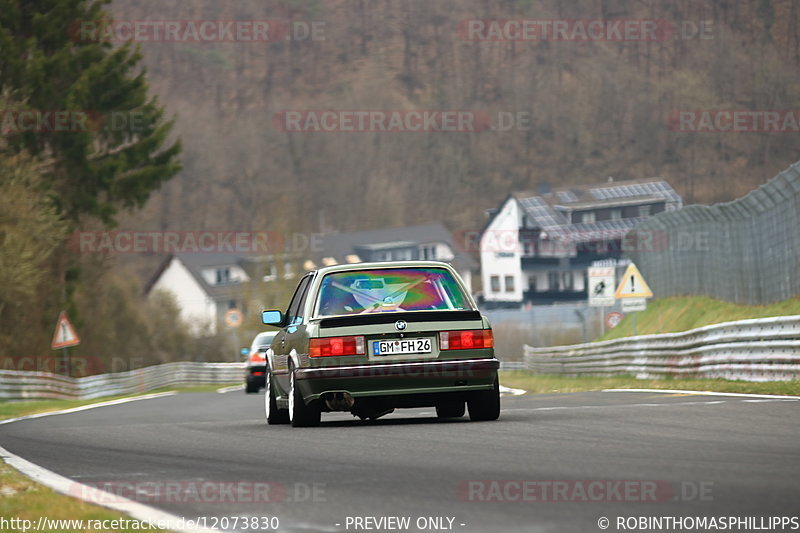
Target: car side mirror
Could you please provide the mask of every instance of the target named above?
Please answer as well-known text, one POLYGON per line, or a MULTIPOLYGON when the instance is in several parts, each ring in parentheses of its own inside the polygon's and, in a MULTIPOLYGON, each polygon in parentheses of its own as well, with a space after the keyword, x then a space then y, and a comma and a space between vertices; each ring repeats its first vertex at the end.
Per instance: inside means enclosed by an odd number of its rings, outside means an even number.
POLYGON ((277 310, 267 310, 262 312, 262 322, 267 325, 277 326, 278 327, 283 326, 284 318, 282 311, 277 310))

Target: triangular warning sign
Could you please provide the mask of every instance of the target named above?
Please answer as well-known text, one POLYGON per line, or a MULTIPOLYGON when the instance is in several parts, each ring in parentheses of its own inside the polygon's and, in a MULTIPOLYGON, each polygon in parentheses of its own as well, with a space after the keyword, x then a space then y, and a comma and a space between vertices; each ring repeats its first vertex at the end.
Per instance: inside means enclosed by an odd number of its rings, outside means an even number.
POLYGON ((615 293, 615 297, 623 299, 628 298, 649 298, 654 295, 648 285, 645 281, 635 264, 631 263, 628 267, 615 293))
POLYGON ((74 346, 79 344, 80 340, 74 329, 68 319, 65 312, 63 310, 59 316, 53 339, 51 346, 52 349, 59 349, 74 346))

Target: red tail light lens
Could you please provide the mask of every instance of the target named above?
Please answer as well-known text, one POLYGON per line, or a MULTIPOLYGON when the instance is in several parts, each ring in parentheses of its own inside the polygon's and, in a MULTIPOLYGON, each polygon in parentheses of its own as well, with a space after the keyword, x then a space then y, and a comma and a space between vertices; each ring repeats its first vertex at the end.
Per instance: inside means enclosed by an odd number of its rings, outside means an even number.
POLYGON ((344 337, 331 337, 310 339, 309 346, 309 356, 313 357, 336 356, 365 355, 365 340, 363 336, 346 336, 344 337))
POLYGON ((485 329, 481 330, 464 330, 439 332, 439 344, 440 350, 478 349, 493 348, 493 334, 491 329, 485 329))
POLYGON ((254 352, 250 357, 250 361, 253 362, 264 362, 266 361, 265 354, 266 353, 258 352, 254 352))

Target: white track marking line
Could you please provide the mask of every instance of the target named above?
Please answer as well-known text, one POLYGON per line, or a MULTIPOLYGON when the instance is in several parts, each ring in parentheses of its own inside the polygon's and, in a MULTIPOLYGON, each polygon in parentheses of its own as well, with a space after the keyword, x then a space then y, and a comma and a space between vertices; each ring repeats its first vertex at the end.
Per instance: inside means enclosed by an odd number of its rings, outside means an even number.
POLYGON ((744 399, 740 401, 750 403, 760 403, 781 402, 793 402, 799 400, 793 399, 787 399, 778 398, 774 399, 744 399))
POLYGON ((237 385, 226 387, 220 388, 216 390, 217 393, 222 394, 239 390, 243 390, 245 387, 244 383, 239 385, 237 385))
POLYGON ((70 413, 93 409, 101 407, 118 405, 142 400, 172 396, 178 393, 174 391, 159 393, 120 399, 103 402, 94 403, 82 406, 62 410, 39 413, 8 419, 0 420, 0 425, 25 420, 70 413))
MULTIPOLYGON (((179 525, 183 518, 96 488, 85 485, 55 473, 10 452, 0 446, 0 459, 36 482, 64 495, 120 512, 137 520, 156 523, 160 521, 174 525, 179 525), (92 498, 84 498, 79 495, 92 495, 92 498)), ((69 409, 35 414, 0 421, 0 425, 17 421, 77 412, 101 407, 117 405, 142 400, 172 396, 178 393, 174 391, 96 403, 69 409)), ((218 530, 206 528, 183 529, 172 529, 184 533, 223 533, 218 530)))
POLYGON ((509 394, 514 396, 526 394, 527 392, 526 390, 518 389, 511 388, 500 385, 499 388, 501 395, 504 394, 509 394))
MULTIPOLYGON (((139 521, 157 523, 161 520, 163 524, 179 525, 183 518, 102 490, 82 484, 48 470, 22 458, 0 447, 0 456, 5 462, 36 482, 52 489, 57 492, 83 501, 87 503, 102 506, 125 514, 139 521), (85 498, 80 495, 91 495, 91 498, 85 498)), ((187 533, 222 533, 217 530, 202 528, 190 529, 185 528, 172 530, 187 533)))
POLYGON ((655 389, 643 389, 622 388, 618 389, 605 389, 601 392, 645 392, 650 393, 689 394, 711 396, 721 396, 736 397, 755 398, 778 399, 785 399, 800 400, 800 396, 780 395, 753 394, 741 393, 732 393, 705 391, 683 390, 655 389))
POLYGON ((511 411, 542 411, 565 410, 590 409, 622 408, 635 407, 652 407, 696 405, 713 405, 726 403, 723 399, 717 401, 695 402, 680 402, 658 403, 620 404, 622 405, 595 405, 573 406, 561 406, 530 408, 516 408, 502 409, 502 412, 511 411))

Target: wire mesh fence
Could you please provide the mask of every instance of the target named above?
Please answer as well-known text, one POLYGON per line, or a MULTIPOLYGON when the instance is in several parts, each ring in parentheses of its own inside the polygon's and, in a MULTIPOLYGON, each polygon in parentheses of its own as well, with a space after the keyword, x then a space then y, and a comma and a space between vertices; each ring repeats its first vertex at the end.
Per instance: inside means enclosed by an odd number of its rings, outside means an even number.
POLYGON ((736 303, 755 305, 780 301, 800 294, 800 161, 783 171, 758 189, 735 201, 711 206, 691 205, 677 211, 663 213, 641 223, 626 236, 626 242, 634 243, 628 253, 640 269, 657 297, 684 295, 703 295, 736 303))

